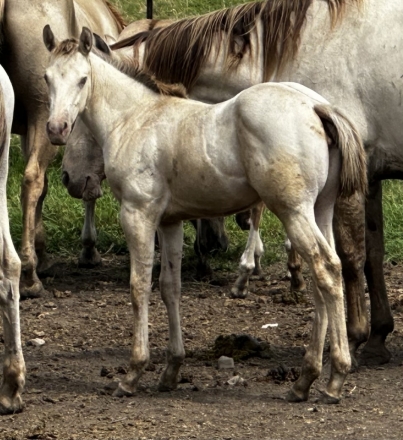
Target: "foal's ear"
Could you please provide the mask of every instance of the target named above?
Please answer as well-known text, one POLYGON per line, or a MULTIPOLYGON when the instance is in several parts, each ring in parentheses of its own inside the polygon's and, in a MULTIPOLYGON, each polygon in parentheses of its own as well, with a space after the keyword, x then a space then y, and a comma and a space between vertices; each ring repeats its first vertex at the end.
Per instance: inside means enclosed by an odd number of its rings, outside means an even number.
POLYGON ((89 28, 83 26, 79 41, 79 51, 84 55, 88 55, 91 50, 93 42, 92 38, 92 33, 89 28))
POLYGON ((108 55, 112 52, 111 51, 108 45, 100 36, 95 33, 93 33, 93 35, 95 43, 95 47, 102 52, 108 55))
POLYGON ((43 32, 43 40, 45 45, 49 52, 53 51, 57 45, 57 41, 51 29, 49 24, 44 27, 43 32))

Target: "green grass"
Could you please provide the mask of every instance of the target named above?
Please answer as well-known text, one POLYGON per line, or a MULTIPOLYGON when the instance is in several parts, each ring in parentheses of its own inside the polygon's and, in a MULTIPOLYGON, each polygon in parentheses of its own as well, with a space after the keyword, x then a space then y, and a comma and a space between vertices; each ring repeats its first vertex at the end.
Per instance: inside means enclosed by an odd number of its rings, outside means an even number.
MULTIPOLYGON (((50 252, 64 256, 77 255, 80 249, 80 236, 84 213, 82 202, 70 197, 60 181, 61 152, 48 171, 49 185, 49 192, 44 205, 44 220, 47 233, 47 247, 50 252)), ((384 187, 385 239, 387 258, 397 261, 403 260, 403 188, 401 182, 385 182, 384 187)), ((98 234, 98 247, 101 252, 128 252, 119 222, 119 208, 108 187, 104 184, 104 196, 97 202, 96 219, 98 234)), ((8 188, 9 213, 12 236, 18 249, 21 240, 22 218, 20 203, 20 189, 24 166, 20 151, 18 138, 14 136, 12 142, 8 188)), ((179 18, 199 14, 242 3, 242 1, 230 0, 169 0, 165 1, 154 1, 154 18, 179 18)), ((265 212, 261 227, 262 237, 265 244, 264 264, 268 264, 285 257, 283 228, 274 215, 265 212)), ((246 242, 247 233, 239 230, 232 217, 226 220, 226 227, 231 243, 229 251, 215 259, 215 266, 233 268, 242 252, 246 242)), ((113 0, 129 21, 146 17, 146 0, 113 0)), ((185 225, 185 255, 193 254, 194 229, 189 223, 185 225)))

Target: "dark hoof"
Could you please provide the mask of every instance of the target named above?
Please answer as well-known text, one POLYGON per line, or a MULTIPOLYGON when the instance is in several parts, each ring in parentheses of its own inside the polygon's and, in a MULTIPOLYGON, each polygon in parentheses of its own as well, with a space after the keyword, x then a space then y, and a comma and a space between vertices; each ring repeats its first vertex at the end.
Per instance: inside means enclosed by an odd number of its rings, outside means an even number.
POLYGON ((253 279, 257 279, 260 280, 264 278, 264 275, 262 269, 260 267, 256 267, 256 265, 252 273, 252 275, 253 279))
POLYGON ((81 268, 85 268, 90 269, 98 267, 102 265, 102 260, 101 256, 97 250, 97 249, 93 248, 93 249, 89 251, 85 249, 82 250, 79 257, 78 262, 78 267, 81 268))
POLYGON ((173 391, 177 389, 177 384, 171 385, 164 384, 160 382, 158 385, 158 391, 161 392, 168 392, 173 391))
POLYGON ((380 344, 373 346, 367 344, 363 349, 359 357, 359 364, 367 366, 377 366, 388 363, 391 358, 391 354, 384 344, 380 344))
POLYGON ((236 287, 233 287, 231 290, 230 294, 230 298, 237 299, 235 298, 240 298, 242 299, 247 297, 248 293, 248 289, 246 288, 241 290, 236 287))
POLYGON ((27 286, 23 284, 20 284, 20 300, 31 299, 39 298, 43 296, 47 292, 44 288, 42 283, 40 281, 36 282, 31 286, 27 286))
POLYGON ((303 402, 308 400, 308 396, 298 396, 292 388, 287 394, 285 400, 291 403, 296 403, 303 402))
POLYGON ((57 258, 53 258, 48 255, 49 254, 45 254, 39 259, 38 260, 38 264, 36 268, 36 270, 37 274, 43 277, 45 277, 49 275, 53 275, 48 273, 53 267, 54 266, 60 262, 57 258))

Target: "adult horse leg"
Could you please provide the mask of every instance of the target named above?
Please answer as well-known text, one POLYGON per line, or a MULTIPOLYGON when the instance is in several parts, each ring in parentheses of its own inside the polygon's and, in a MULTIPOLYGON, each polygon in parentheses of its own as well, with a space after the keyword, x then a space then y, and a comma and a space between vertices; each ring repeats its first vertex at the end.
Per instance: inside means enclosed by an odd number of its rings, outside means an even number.
POLYGON ((78 262, 79 267, 88 268, 92 268, 98 266, 102 264, 101 256, 96 248, 96 243, 97 235, 95 223, 95 208, 96 200, 84 201, 85 212, 85 216, 84 223, 81 234, 82 250, 81 250, 78 262))
MULTIPOLYGON (((261 277, 263 272, 261 266, 261 258, 264 252, 264 246, 259 233, 257 237, 257 241, 256 242, 254 260, 255 258, 255 266, 253 270, 252 275, 259 277, 261 277)), ((242 230, 250 230, 250 225, 252 213, 250 209, 246 211, 243 211, 235 215, 236 222, 242 230)), ((263 211, 264 209, 264 203, 263 205, 263 211)))
POLYGON ((5 195, 2 206, 6 208, 0 214, 1 218, 0 247, 2 250, 0 258, 1 262, 0 285, 0 305, 3 323, 3 335, 5 347, 5 356, 3 370, 3 380, 0 389, 0 415, 13 413, 21 411, 23 407, 21 395, 24 385, 26 372, 21 343, 19 309, 19 299, 20 295, 19 288, 21 264, 17 252, 15 251, 9 231, 7 205, 5 195))
POLYGON ((151 289, 151 282, 153 263, 155 241, 156 223, 152 222, 148 216, 141 210, 132 208, 131 206, 122 202, 121 209, 121 223, 123 228, 130 253, 130 293, 134 317, 133 334, 133 343, 128 374, 120 383, 113 395, 117 396, 132 395, 136 390, 138 382, 144 371, 149 361, 148 326, 148 306, 151 289))
POLYGON ((57 151, 55 147, 50 144, 45 132, 46 120, 42 121, 39 117, 35 123, 29 123, 27 137, 22 140, 23 153, 27 164, 24 173, 22 189, 23 228, 21 248, 20 252, 22 269, 21 276, 20 293, 22 298, 33 297, 38 297, 43 293, 44 289, 42 284, 37 275, 38 258, 35 251, 35 246, 44 249, 44 233, 42 223, 41 211, 43 199, 46 193, 45 182, 45 173, 49 164, 54 158, 57 151), (39 229, 41 231, 37 242, 36 240, 37 220, 39 229))
POLYGON ((194 245, 195 252, 199 260, 198 262, 196 278, 201 280, 212 278, 213 274, 210 264, 210 255, 215 252, 221 250, 226 251, 228 248, 229 242, 225 231, 224 218, 222 217, 216 217, 218 218, 204 219, 199 219, 191 221, 196 230, 196 239, 194 245))
POLYGON ((342 264, 342 271, 346 293, 347 315, 347 331, 349 339, 350 353, 354 364, 356 364, 356 351, 361 344, 367 340, 369 331, 364 285, 365 244, 364 215, 364 196, 354 195, 347 199, 338 198, 335 207, 335 214, 333 223, 336 242, 336 249, 342 264))
POLYGON ((173 224, 161 225, 158 231, 161 253, 161 269, 159 285, 162 298, 167 308, 169 325, 169 344, 167 350, 167 365, 160 379, 159 386, 159 391, 169 391, 176 388, 179 371, 185 357, 185 352, 182 339, 179 310, 181 293, 181 269, 183 238, 183 229, 182 222, 173 224))
POLYGON ((264 207, 264 203, 260 203, 251 209, 249 232, 247 244, 244 252, 241 258, 239 269, 240 274, 231 290, 231 296, 234 298, 246 298, 248 291, 249 277, 253 273, 257 258, 260 266, 260 258, 263 253, 263 244, 260 238, 259 231, 259 225, 264 207))
POLYGON ((1 208, 0 213, 0 307, 3 324, 3 337, 5 346, 4 355, 3 377, 0 389, 0 415, 18 412, 22 410, 22 400, 21 395, 24 385, 26 372, 21 343, 19 308, 20 293, 19 288, 21 265, 20 260, 13 244, 9 228, 9 221, 7 205, 6 187, 8 168, 9 131, 4 138, 5 145, 0 145, 0 151, 3 150, 0 167, 0 204, 1 208))
POLYGON ((384 252, 383 220, 382 203, 382 182, 371 183, 369 189, 369 193, 366 200, 366 245, 367 257, 365 265, 365 273, 369 290, 371 310, 371 329, 369 339, 362 352, 360 357, 365 363, 376 364, 383 364, 390 360, 391 355, 385 346, 385 342, 387 335, 393 331, 394 325, 393 319, 387 295, 383 270, 384 252))

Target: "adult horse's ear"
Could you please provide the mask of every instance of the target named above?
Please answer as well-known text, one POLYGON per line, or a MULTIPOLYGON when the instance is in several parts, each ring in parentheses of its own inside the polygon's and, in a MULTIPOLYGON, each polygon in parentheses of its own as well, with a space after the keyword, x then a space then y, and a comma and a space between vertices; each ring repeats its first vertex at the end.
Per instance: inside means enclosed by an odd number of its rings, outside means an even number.
POLYGON ((108 45, 100 36, 95 33, 93 33, 94 40, 95 44, 95 47, 102 52, 109 55, 111 52, 111 51, 108 45))
POLYGON ((57 41, 50 27, 50 25, 46 25, 43 30, 43 40, 45 45, 49 52, 53 51, 57 45, 57 41))
POLYGON ((88 55, 91 50, 93 42, 93 38, 92 33, 89 28, 83 26, 79 41, 79 51, 84 55, 88 55))

